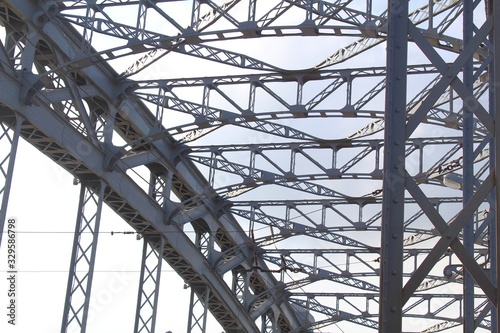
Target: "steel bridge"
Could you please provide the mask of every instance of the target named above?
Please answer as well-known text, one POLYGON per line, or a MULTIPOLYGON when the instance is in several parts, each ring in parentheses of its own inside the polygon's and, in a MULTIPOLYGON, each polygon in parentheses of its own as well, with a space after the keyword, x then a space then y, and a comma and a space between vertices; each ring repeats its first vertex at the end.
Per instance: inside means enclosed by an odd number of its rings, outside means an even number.
POLYGON ((184 281, 191 295, 185 319, 174 313, 160 315, 184 321, 187 333, 213 332, 212 320, 226 333, 375 332, 498 331, 498 205, 499 125, 494 111, 500 109, 500 2, 492 0, 228 0, 0 0, 0 203, 1 246, 7 247, 8 202, 23 199, 10 195, 18 142, 24 140, 72 175, 81 189, 73 244, 69 266, 61 332, 92 332, 87 326, 103 206, 110 207, 144 243, 137 296, 134 332, 160 332, 157 323, 163 267, 170 267, 184 281))

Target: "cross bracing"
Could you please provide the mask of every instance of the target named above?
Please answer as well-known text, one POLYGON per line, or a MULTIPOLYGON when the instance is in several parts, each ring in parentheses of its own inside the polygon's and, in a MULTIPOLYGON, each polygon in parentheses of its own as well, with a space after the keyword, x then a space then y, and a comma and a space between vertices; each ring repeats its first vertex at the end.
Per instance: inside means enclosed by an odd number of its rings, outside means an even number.
MULTIPOLYGON (((494 1, 381 1, 361 0, 303 1, 212 0, 62 1, 0 0, 2 31, 0 54, 2 142, 2 204, 6 205, 14 165, 17 137, 23 138, 77 178, 85 190, 101 200, 154 246, 150 252, 162 258, 191 288, 187 332, 208 331, 209 315, 227 332, 325 332, 354 329, 385 332, 430 332, 451 329, 497 332, 497 176, 495 105, 500 103, 494 77, 499 77, 497 62, 500 9, 494 1), (130 176, 131 171, 141 173, 146 187, 130 176), (195 240, 185 231, 191 228, 196 232, 195 240)), ((148 296, 138 303, 137 323, 154 323, 160 275, 147 274, 155 283, 150 292, 141 284, 138 294, 148 296)), ((78 317, 79 330, 85 331, 85 319, 78 317)), ((73 320, 65 314, 62 331, 73 320)), ((75 239, 74 248, 85 246, 81 240, 75 239)), ((88 261, 90 276, 93 270, 93 259, 88 261)), ((144 259, 142 271, 149 271, 144 259)))

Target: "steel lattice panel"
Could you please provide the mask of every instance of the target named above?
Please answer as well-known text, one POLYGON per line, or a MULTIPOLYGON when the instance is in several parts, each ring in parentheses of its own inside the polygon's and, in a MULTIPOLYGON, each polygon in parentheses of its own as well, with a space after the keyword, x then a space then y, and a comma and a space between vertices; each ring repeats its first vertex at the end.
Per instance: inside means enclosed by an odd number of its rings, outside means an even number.
POLYGON ((496 332, 496 244, 495 109, 498 87, 492 84, 495 76, 497 17, 492 1, 426 0, 408 2, 359 0, 306 1, 285 0, 175 1, 170 0, 0 1, 3 28, 0 78, 8 84, 0 96, 3 131, 10 134, 15 128, 12 116, 23 117, 19 135, 85 184, 106 183, 103 201, 141 235, 164 238, 162 257, 192 289, 189 331, 204 331, 207 312, 228 332, 328 332, 353 330, 395 332, 472 330, 496 332), (131 169, 142 175, 143 184, 128 175, 131 169))

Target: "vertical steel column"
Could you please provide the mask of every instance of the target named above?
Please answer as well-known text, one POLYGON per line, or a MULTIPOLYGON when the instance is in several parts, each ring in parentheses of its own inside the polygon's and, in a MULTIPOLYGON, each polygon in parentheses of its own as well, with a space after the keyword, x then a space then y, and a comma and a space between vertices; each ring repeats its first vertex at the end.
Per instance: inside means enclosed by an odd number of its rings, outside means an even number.
POLYGON ((137 33, 134 37, 140 40, 144 39, 144 32, 146 27, 147 11, 147 1, 141 0, 140 0, 138 8, 138 14, 136 27, 137 31, 137 33))
POLYGON ((16 117, 15 127, 13 131, 8 125, 0 121, 0 159, 0 167, 1 177, 0 181, 2 181, 0 191, 0 249, 2 242, 2 237, 5 223, 7 207, 8 203, 14 168, 15 161, 19 139, 22 124, 23 120, 19 117, 16 117))
POLYGON ((267 314, 263 314, 265 315, 262 315, 262 320, 261 333, 273 333, 277 332, 275 322, 272 317, 267 314))
POLYGON ((85 20, 86 20, 82 34, 81 47, 81 49, 85 52, 89 51, 92 42, 94 30, 94 25, 90 22, 95 19, 96 13, 91 2, 87 2, 85 20))
POLYGON ((193 3, 192 11, 191 16, 191 28, 195 30, 196 31, 198 30, 200 22, 200 17, 201 13, 200 12, 201 2, 198 0, 194 0, 193 3))
POLYGON ((233 277, 232 284, 232 290, 233 292, 240 301, 242 304, 245 292, 245 279, 243 274, 245 274, 240 270, 233 270, 232 273, 233 277))
MULTIPOLYGON (((206 331, 208 310, 207 306, 210 294, 210 289, 205 289, 200 295, 200 290, 196 293, 194 286, 191 286, 191 290, 188 320, 188 333, 205 333, 206 331)), ((207 258, 209 254, 210 237, 208 232, 197 230, 196 233, 196 243, 202 254, 207 258)))
POLYGON ((203 294, 197 296, 192 287, 191 289, 189 318, 188 321, 188 333, 205 333, 207 325, 207 318, 208 310, 206 304, 208 304, 210 290, 204 289, 203 294))
POLYGON ((149 196, 151 196, 155 202, 157 202, 161 207, 165 208, 165 201, 169 199, 170 195, 171 185, 171 172, 162 168, 157 167, 151 170, 150 176, 149 189, 149 196))
MULTIPOLYGON (((474 118, 473 113, 469 108, 466 99, 463 103, 463 203, 464 207, 472 197, 474 189, 474 149, 473 145, 474 127, 474 118)), ((464 268, 463 292, 464 296, 463 307, 463 316, 464 320, 463 327, 463 333, 469 333, 474 332, 475 328, 474 319, 474 280, 468 271, 464 268)), ((464 50, 468 46, 473 36, 474 25, 473 21, 474 5, 472 0, 464 0, 463 21, 463 36, 464 50)), ((471 217, 463 229, 463 240, 464 246, 468 253, 473 255, 474 245, 474 222, 471 217)), ((466 61, 463 71, 463 76, 464 84, 472 96, 473 93, 473 85, 474 81, 473 74, 473 58, 466 61)))
POLYGON ((382 219, 380 293, 379 333, 402 333, 403 242, 404 226, 405 163, 406 117, 407 54, 408 16, 408 1, 389 0, 387 54, 387 75, 384 146, 385 150, 383 188, 382 219))
POLYGON ((155 332, 155 328, 157 308, 163 256, 164 239, 160 236, 152 237, 144 236, 144 242, 140 278, 136 316, 134 328, 134 333, 145 332, 151 333, 155 332))
POLYGON ((62 333, 71 332, 79 332, 84 333, 86 330, 94 268, 99 230, 104 193, 106 185, 100 181, 96 181, 95 187, 91 187, 89 182, 83 182, 81 186, 80 198, 75 232, 69 274, 61 331, 62 333))
POLYGON ((113 137, 115 121, 116 113, 117 115, 117 110, 116 106, 112 105, 109 105, 107 111, 106 119, 102 129, 103 141, 104 145, 107 149, 111 149, 113 145, 112 141, 113 137))
POLYGON ((233 292, 243 305, 246 307, 248 306, 250 301, 248 295, 249 297, 248 286, 248 274, 245 270, 241 269, 237 269, 232 272, 233 276, 232 287, 233 292))
POLYGON ((249 0, 248 11, 248 21, 251 22, 255 21, 256 15, 256 1, 258 0, 249 0))
POLYGON ((494 20, 493 37, 493 42, 494 53, 493 62, 493 78, 489 81, 494 84, 489 88, 492 89, 493 99, 495 126, 494 151, 495 173, 495 236, 496 242, 495 246, 496 252, 496 261, 491 263, 495 266, 495 278, 497 289, 497 304, 494 305, 496 309, 494 318, 495 320, 494 324, 497 329, 497 333, 500 328, 500 290, 499 286, 500 276, 500 256, 499 252, 500 246, 500 176, 500 123, 499 119, 500 107, 500 85, 498 81, 500 78, 500 2, 493 0, 488 2, 488 5, 494 20))

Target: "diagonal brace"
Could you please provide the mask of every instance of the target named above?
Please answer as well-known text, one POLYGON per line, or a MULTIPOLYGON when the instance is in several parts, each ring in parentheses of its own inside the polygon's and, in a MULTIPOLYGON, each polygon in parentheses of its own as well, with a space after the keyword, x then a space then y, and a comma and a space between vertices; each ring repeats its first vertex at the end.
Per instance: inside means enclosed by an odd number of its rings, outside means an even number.
POLYGON ((473 57, 474 53, 488 36, 493 27, 493 23, 492 19, 488 19, 471 40, 466 49, 458 56, 456 60, 450 67, 433 48, 418 29, 410 22, 408 24, 409 35, 436 68, 443 76, 433 89, 426 99, 414 114, 408 121, 406 134, 408 139, 422 121, 428 112, 449 85, 460 95, 462 99, 472 106, 471 109, 490 133, 494 133, 494 122, 492 118, 477 100, 474 96, 470 94, 467 88, 464 84, 457 76, 470 58, 473 57))
POLYGON ((492 172, 486 179, 462 210, 457 216, 455 220, 448 225, 434 207, 422 191, 411 177, 407 174, 406 181, 406 187, 409 192, 417 201, 420 205, 422 209, 442 236, 435 246, 406 284, 403 289, 403 304, 406 303, 430 271, 435 265, 448 247, 452 248, 454 252, 459 258, 492 303, 496 305, 496 288, 474 259, 466 250, 463 245, 458 239, 458 235, 473 213, 486 198, 492 190, 494 183, 494 175, 492 172))

